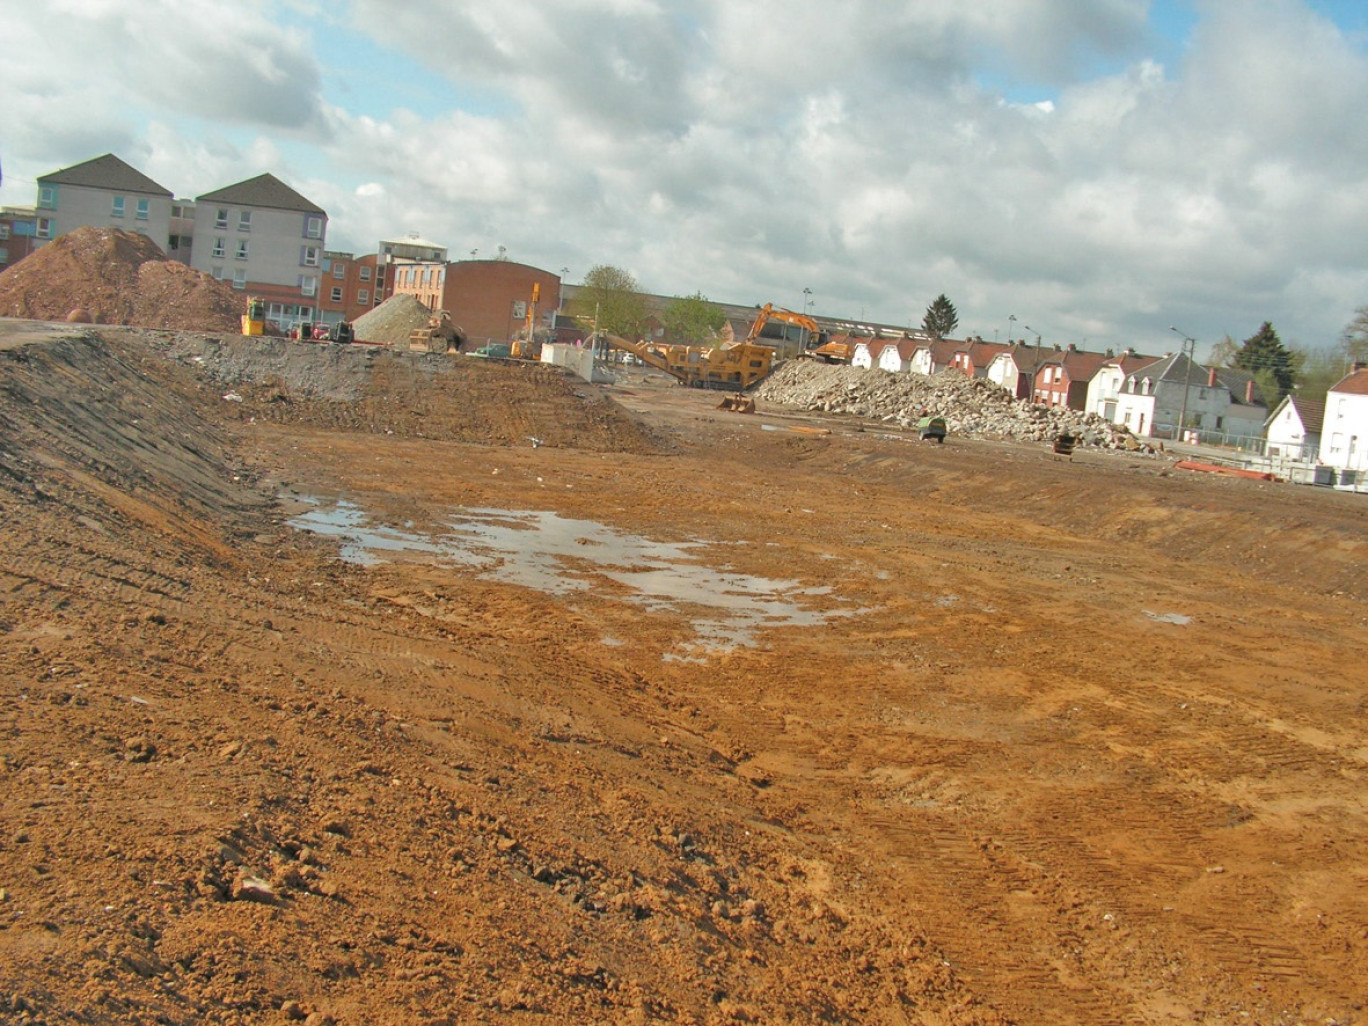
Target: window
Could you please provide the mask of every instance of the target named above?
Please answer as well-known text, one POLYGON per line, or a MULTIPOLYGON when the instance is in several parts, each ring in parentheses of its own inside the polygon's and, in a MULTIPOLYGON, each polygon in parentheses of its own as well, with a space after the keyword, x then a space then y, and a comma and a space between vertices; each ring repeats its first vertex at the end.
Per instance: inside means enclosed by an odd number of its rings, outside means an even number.
MULTIPOLYGON (((378 268, 377 266, 375 278, 377 284, 383 283, 384 279, 384 273, 383 268, 378 268)), ((362 268, 363 275, 368 274, 369 272, 369 268, 362 268)))
POLYGON ((335 286, 331 289, 330 296, 330 301, 333 303, 341 303, 343 300, 343 288, 340 286, 335 286))
POLYGON ((148 220, 150 212, 150 201, 146 199, 138 199, 136 205, 136 218, 140 220, 148 220))
POLYGON ((11 226, 7 223, 0 223, 0 239, 8 239, 11 234, 11 226))
POLYGON ((219 230, 227 230, 229 222, 229 210, 220 207, 216 212, 214 227, 219 230))
POLYGON ((305 227, 305 237, 313 239, 317 239, 322 238, 322 218, 315 216, 310 216, 306 218, 305 227))
POLYGON ((238 230, 241 232, 249 232, 251 229, 251 222, 252 212, 249 210, 244 210, 239 213, 238 230))
POLYGON ((52 224, 50 219, 46 218, 38 218, 35 234, 37 238, 50 239, 52 236, 52 224))
POLYGON ((301 274, 298 279, 298 284, 302 295, 311 297, 317 294, 318 281, 317 278, 301 274))
POLYGON ((246 288, 246 272, 245 268, 235 268, 233 274, 233 286, 235 289, 242 290, 246 288))
POLYGON ((332 274, 334 278, 339 279, 345 278, 346 267, 342 262, 334 261, 332 265, 332 274))
POLYGON ((0 266, 8 262, 8 251, 6 247, 0 247, 0 266))
POLYGON ((184 207, 181 205, 173 204, 171 210, 171 216, 174 218, 183 218, 185 215, 184 207))
POLYGON ((211 276, 217 280, 222 281, 224 277, 224 267, 221 265, 211 266, 211 276))
POLYGON ((249 258, 249 240, 239 239, 236 245, 235 258, 239 260, 245 260, 249 258))
POLYGON ((211 256, 215 258, 224 258, 226 251, 226 246, 225 239, 221 237, 216 237, 213 244, 211 256))
POLYGON ((120 218, 125 217, 125 198, 122 196, 113 196, 112 201, 111 217, 120 218))
POLYGON ((370 298, 370 294, 368 289, 360 289, 358 292, 358 303, 363 304, 368 303, 370 298))
POLYGON ((359 276, 361 281, 369 282, 371 279, 371 270, 369 266, 362 266, 359 270, 359 276))
POLYGON ((39 208, 52 209, 56 207, 56 191, 54 187, 50 186, 41 186, 39 192, 39 199, 38 204, 39 208))
POLYGON ((301 248, 301 264, 305 266, 315 267, 319 265, 320 259, 320 251, 318 247, 307 246, 301 248))
POLYGON ((377 291, 374 298, 374 305, 378 306, 383 302, 383 297, 381 293, 377 291))

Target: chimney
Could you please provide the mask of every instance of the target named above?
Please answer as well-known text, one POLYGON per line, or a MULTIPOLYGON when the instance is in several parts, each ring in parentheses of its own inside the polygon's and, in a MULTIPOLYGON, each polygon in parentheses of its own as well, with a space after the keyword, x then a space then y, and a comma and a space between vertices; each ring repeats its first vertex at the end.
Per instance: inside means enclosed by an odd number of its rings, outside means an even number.
POLYGON ((1246 385, 1246 393, 1245 400, 1247 404, 1253 404, 1255 400, 1255 383, 1253 379, 1250 379, 1246 385))
POLYGON ((1361 370, 1368 369, 1368 363, 1356 360, 1351 363, 1349 373, 1352 374, 1356 373, 1361 370))
POLYGON ((1067 350, 1070 352, 1076 352, 1076 345, 1072 343, 1067 345, 1067 350))
POLYGON ((1216 387, 1217 383, 1217 369, 1214 367, 1208 369, 1208 387, 1216 387))

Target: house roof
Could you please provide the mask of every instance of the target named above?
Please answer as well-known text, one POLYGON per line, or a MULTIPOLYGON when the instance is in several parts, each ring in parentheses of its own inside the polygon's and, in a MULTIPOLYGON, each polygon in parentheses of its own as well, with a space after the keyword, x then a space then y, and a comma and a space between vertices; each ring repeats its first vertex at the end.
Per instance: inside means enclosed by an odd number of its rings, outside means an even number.
POLYGON ((1266 402, 1252 372, 1238 368, 1216 367, 1215 370, 1217 381, 1230 391, 1232 403, 1238 405, 1250 405, 1246 401, 1247 388, 1253 383, 1253 405, 1267 407, 1266 402))
POLYGON ((171 197, 173 193, 111 153, 57 171, 39 178, 37 183, 78 186, 113 191, 171 197))
POLYGON ((196 202, 216 202, 229 203, 240 206, 302 212, 322 215, 326 212, 272 175, 268 173, 196 197, 196 202))
POLYGON ((1320 433, 1324 420, 1326 405, 1325 401, 1311 400, 1289 395, 1279 405, 1276 412, 1281 412, 1282 407, 1288 405, 1292 406, 1305 431, 1309 433, 1320 433))
POLYGON ((1350 373, 1329 390, 1339 394, 1360 395, 1368 395, 1368 367, 1350 373))
POLYGON ((1055 351, 1052 358, 1042 360, 1040 366, 1055 364, 1062 366, 1065 376, 1072 382, 1088 382, 1108 360, 1104 354, 1075 350, 1055 351))

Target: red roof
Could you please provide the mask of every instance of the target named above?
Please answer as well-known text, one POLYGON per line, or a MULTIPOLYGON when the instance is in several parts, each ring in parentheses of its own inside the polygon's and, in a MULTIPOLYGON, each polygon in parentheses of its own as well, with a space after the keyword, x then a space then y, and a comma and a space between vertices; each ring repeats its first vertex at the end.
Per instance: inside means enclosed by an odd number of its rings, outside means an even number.
POLYGON ((1368 367, 1352 372, 1335 385, 1330 391, 1340 394, 1361 395, 1368 395, 1368 367))

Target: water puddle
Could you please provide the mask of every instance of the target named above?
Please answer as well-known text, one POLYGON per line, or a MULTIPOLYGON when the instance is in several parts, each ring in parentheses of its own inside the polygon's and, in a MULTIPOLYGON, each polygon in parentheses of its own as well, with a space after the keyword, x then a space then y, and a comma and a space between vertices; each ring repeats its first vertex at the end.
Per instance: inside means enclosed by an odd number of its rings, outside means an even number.
MULTIPOLYGON (((316 506, 290 520, 292 527, 339 539, 342 559, 369 566, 403 554, 438 564, 473 568, 481 577, 557 595, 595 591, 595 601, 616 600, 640 606, 647 611, 687 616, 700 642, 685 652, 667 655, 666 659, 695 659, 708 652, 756 645, 756 633, 764 628, 821 625, 836 617, 853 615, 856 610, 835 608, 829 587, 805 585, 796 580, 772 579, 739 573, 727 566, 712 566, 703 559, 714 543, 656 541, 593 521, 562 517, 547 511, 470 508, 451 516, 436 534, 373 523, 363 508, 342 500, 332 507, 316 506)), ((605 644, 622 644, 617 638, 603 638, 605 644)))

